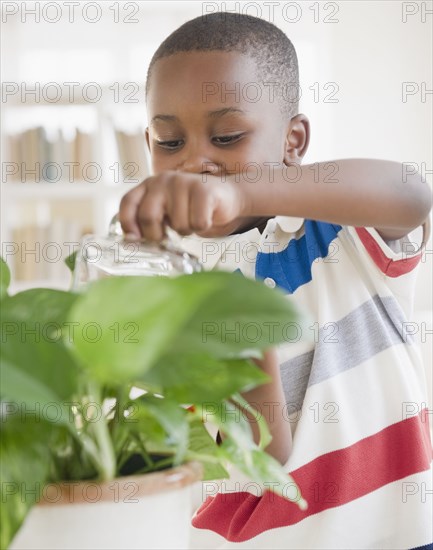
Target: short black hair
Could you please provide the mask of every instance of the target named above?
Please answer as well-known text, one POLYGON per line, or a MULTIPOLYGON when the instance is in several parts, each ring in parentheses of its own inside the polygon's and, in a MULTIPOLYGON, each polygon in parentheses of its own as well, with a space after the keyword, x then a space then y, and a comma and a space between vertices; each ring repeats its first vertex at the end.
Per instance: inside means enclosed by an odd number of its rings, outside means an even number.
POLYGON ((208 51, 238 52, 250 56, 255 61, 257 68, 257 76, 262 83, 266 82, 270 84, 275 97, 280 103, 281 112, 289 117, 294 116, 298 111, 299 87, 299 77, 297 56, 294 46, 287 36, 276 26, 262 19, 248 15, 225 12, 216 12, 211 14, 200 16, 185 23, 166 38, 157 49, 152 58, 148 69, 146 87, 146 97, 148 92, 153 67, 158 60, 181 52, 208 51))

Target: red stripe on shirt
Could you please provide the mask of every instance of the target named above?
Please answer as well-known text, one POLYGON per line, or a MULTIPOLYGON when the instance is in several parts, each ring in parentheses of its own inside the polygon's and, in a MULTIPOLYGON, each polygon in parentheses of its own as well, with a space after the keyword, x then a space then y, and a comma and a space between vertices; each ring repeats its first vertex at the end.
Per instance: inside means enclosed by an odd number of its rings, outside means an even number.
POLYGON ((355 229, 361 241, 369 254, 375 263, 383 273, 390 277, 394 278, 412 271, 417 265, 422 257, 421 253, 404 258, 400 260, 393 260, 388 257, 368 230, 363 227, 356 227, 355 229))
MULTIPOLYGON (((193 527, 212 530, 231 542, 240 542, 248 540, 270 529, 293 525, 308 517, 330 508, 337 507, 352 501, 395 481, 428 469, 430 465, 432 454, 427 410, 423 410, 419 415, 398 422, 348 447, 322 455, 291 473, 308 503, 308 509, 302 512, 295 503, 267 491, 260 497, 247 492, 218 493, 215 497, 209 497, 198 511, 192 522, 193 527)), ((293 487, 288 489, 287 496, 294 498, 293 487)))

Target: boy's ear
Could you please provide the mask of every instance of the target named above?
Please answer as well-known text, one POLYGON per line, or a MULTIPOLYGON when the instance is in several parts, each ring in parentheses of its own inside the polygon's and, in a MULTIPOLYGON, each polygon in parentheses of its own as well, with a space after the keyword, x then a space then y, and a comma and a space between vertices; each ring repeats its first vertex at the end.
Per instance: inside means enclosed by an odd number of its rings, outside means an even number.
POLYGON ((288 125, 285 143, 284 158, 284 164, 289 165, 292 163, 296 163, 300 164, 307 151, 310 139, 310 124, 308 118, 302 114, 298 114, 291 119, 288 125))
POLYGON ((149 129, 150 128, 146 127, 145 132, 145 137, 147 145, 147 146, 150 153, 150 142, 149 129))

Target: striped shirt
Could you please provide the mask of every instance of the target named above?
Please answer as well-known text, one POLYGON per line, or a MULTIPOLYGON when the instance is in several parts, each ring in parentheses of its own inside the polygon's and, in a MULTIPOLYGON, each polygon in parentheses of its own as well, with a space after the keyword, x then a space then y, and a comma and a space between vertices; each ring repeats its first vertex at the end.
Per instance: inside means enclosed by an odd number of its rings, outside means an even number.
POLYGON ((428 242, 429 222, 423 226, 423 239, 415 233, 399 241, 385 242, 374 228, 358 228, 296 218, 278 217, 269 220, 263 234, 256 230, 222 239, 183 239, 187 251, 198 253, 205 268, 239 271, 246 276, 263 280, 269 287, 278 287, 311 317, 307 335, 301 335, 301 327, 293 326, 287 332, 287 341, 278 347, 281 377, 286 399, 284 411, 292 429, 293 449, 286 466, 308 503, 308 509, 302 512, 294 502, 279 497, 232 469, 230 479, 220 482, 218 492, 211 483, 207 498, 193 518, 193 537, 212 548, 373 549, 411 549, 432 544, 432 454, 425 374, 420 353, 413 341, 413 324, 409 323, 417 266, 422 257, 422 248, 415 240, 428 242), (199 530, 206 530, 206 538, 200 535, 199 530))

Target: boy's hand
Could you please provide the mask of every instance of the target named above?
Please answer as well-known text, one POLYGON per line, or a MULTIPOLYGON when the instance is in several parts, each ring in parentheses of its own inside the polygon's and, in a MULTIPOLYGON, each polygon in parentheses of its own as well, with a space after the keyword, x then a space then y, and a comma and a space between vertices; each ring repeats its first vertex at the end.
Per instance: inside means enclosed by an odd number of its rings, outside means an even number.
POLYGON ((127 193, 122 199, 120 204, 119 217, 124 232, 153 241, 161 241, 165 236, 165 224, 169 226, 182 235, 196 233, 203 236, 217 236, 224 227, 233 222, 243 214, 243 201, 239 186, 229 180, 206 174, 197 174, 174 171, 167 171, 148 178, 139 185, 127 193))

